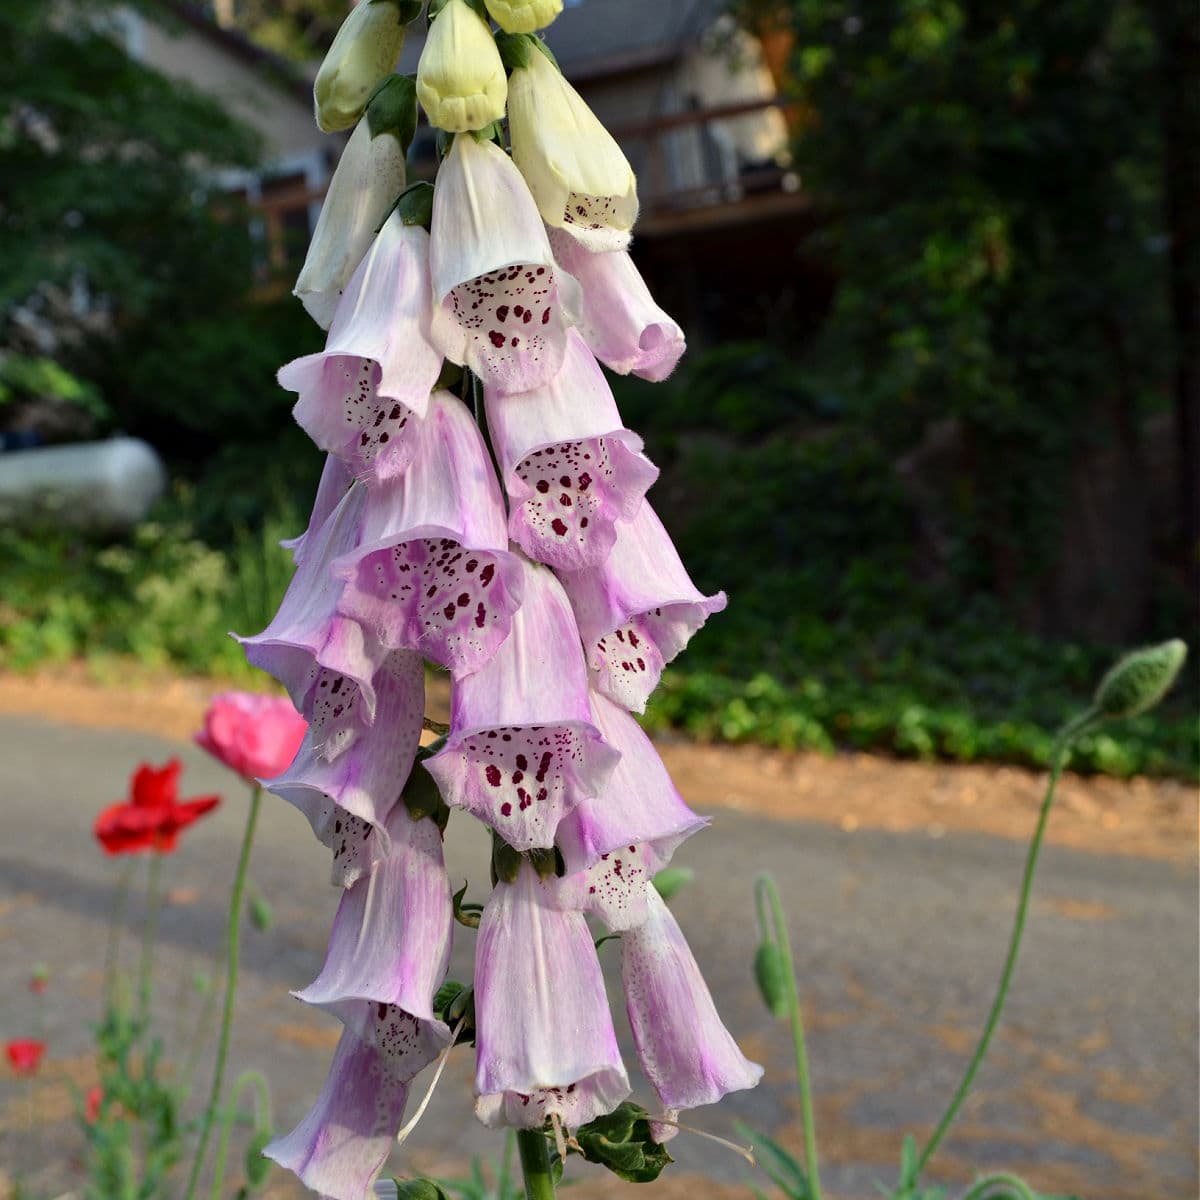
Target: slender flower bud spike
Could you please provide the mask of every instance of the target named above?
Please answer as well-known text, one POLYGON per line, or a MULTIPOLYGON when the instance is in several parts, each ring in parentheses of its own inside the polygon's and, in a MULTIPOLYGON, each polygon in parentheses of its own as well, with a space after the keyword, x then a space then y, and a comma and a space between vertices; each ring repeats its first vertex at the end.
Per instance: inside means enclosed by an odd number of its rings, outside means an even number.
POLYGON ((477 1064, 476 1068, 477 1114, 486 1125, 537 1128, 553 1113, 572 1128, 610 1111, 629 1094, 630 1086, 618 1050, 603 981, 592 938, 582 913, 562 907, 558 895, 561 881, 553 877, 543 880, 525 863, 513 883, 499 883, 485 908, 477 939, 475 976, 477 1064))
POLYGON ((357 881, 344 892, 332 929, 325 963, 316 981, 295 995, 307 1004, 327 1006, 353 998, 398 1006, 421 1020, 434 1021, 433 997, 445 974, 451 947, 452 911, 449 882, 444 864, 440 831, 432 820, 413 821, 403 804, 396 804, 387 820, 389 853, 373 867, 369 877, 357 881))
MULTIPOLYGON (((394 128, 373 129, 370 112, 360 120, 346 145, 325 196, 318 221, 293 293, 300 299, 308 313, 321 328, 328 330, 341 296, 396 199, 405 186, 405 157, 408 145, 394 128)), ((385 97, 395 90, 390 80, 384 89, 385 97)), ((401 86, 405 81, 398 76, 392 78, 401 86)))
POLYGON ((509 535, 532 558, 564 571, 602 564, 614 545, 616 521, 633 517, 659 471, 642 453, 642 440, 622 425, 612 394, 592 354, 575 331, 570 329, 562 370, 544 386, 525 393, 507 395, 485 388, 488 427, 512 505, 508 523, 509 535))
POLYGON ((596 689, 624 707, 640 712, 658 682, 663 666, 679 654, 711 613, 723 610, 727 601, 723 592, 707 597, 700 593, 687 575, 668 534, 648 503, 644 501, 633 520, 618 523, 616 543, 607 560, 599 567, 562 575, 562 581, 573 606, 596 689))
POLYGON ((342 24, 319 69, 314 84, 314 108, 317 125, 327 133, 348 128, 358 120, 376 88, 393 71, 403 46, 407 23, 419 10, 405 0, 359 0, 342 24))
POLYGON ((509 550, 499 489, 480 431, 465 406, 448 392, 436 392, 425 420, 414 424, 412 467, 403 478, 369 491, 358 547, 334 564, 333 572, 347 582, 340 609, 387 647, 417 650, 457 674, 479 669, 508 635, 512 614, 521 601, 521 565, 509 550))
POLYGON ((622 976, 628 1013, 641 1067, 665 1106, 671 1109, 692 1108, 714 1103, 730 1092, 756 1086, 764 1070, 744 1057, 718 1016, 710 992, 673 915, 654 888, 646 889, 647 921, 622 936, 622 976))
POLYGON ((564 230, 591 251, 624 250, 628 245, 638 210, 635 174, 620 147, 549 58, 536 50, 527 56, 527 64, 514 70, 509 81, 509 124, 513 159, 528 184, 546 224, 564 230))
MULTIPOLYGON (((264 782, 268 789, 300 810, 309 821, 317 838, 333 851, 333 883, 346 887, 364 875, 391 851, 388 821, 395 806, 403 807, 396 780, 406 779, 414 764, 421 731, 424 705, 424 670, 420 656, 404 650, 390 653, 372 679, 377 703, 374 725, 361 729, 350 746, 332 760, 322 748, 323 729, 319 707, 294 762, 281 776, 264 782)), ((349 681, 342 680, 345 703, 352 703, 353 695, 349 681)), ((324 703, 337 709, 331 698, 324 703)))
POLYGON ((293 415, 319 447, 341 457, 358 478, 388 480, 405 471, 410 458, 412 416, 423 416, 443 363, 430 342, 429 235, 421 227, 408 225, 394 212, 357 268, 339 304, 323 351, 291 361, 278 372, 282 387, 300 393, 293 415))
POLYGON ((417 96, 433 126, 455 133, 478 130, 504 118, 507 94, 507 82, 502 60, 487 22, 464 0, 447 0, 432 19, 417 71, 417 96))
POLYGON ((487 11, 501 29, 510 34, 532 33, 551 24, 561 12, 563 7, 563 0, 486 0, 487 11))
POLYGON ((565 309, 573 311, 580 306, 576 281, 555 267, 546 232, 522 175, 499 146, 462 135, 456 137, 437 177, 432 216, 430 262, 435 307, 431 327, 433 342, 447 359, 470 368, 489 386, 504 392, 524 392, 545 385, 561 368, 566 345, 565 309))
POLYGON ((583 294, 576 322, 581 336, 598 359, 618 374, 632 373, 656 383, 668 377, 685 350, 685 338, 678 324, 657 305, 627 251, 592 253, 566 231, 551 228, 548 234, 559 266, 577 280, 583 294))
POLYGON ((344 585, 331 574, 332 561, 356 546, 365 492, 361 487, 347 492, 318 529, 310 528, 303 541, 303 555, 276 614, 267 629, 256 635, 238 638, 250 663, 274 676, 286 688, 295 708, 311 722, 322 723, 312 712, 313 686, 322 669, 351 678, 362 691, 366 705, 363 717, 369 721, 374 702, 369 683, 381 654, 367 639, 359 625, 337 613, 336 607, 344 585))
POLYGON ((585 798, 599 796, 617 761, 617 753, 605 743, 592 720, 578 632, 560 585, 547 570, 524 561, 523 602, 513 617, 510 635, 482 669, 453 681, 451 732, 443 749, 425 763, 449 805, 467 809, 490 826, 515 850, 552 847, 560 819, 585 798))

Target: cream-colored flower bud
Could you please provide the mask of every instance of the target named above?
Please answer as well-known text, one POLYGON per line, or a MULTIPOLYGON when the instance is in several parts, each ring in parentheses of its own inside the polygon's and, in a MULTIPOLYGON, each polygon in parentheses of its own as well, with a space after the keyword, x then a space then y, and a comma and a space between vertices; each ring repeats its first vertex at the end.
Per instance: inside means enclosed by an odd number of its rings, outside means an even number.
POLYGON ((491 31, 484 19, 464 0, 447 0, 431 24, 417 70, 417 96, 432 125, 451 132, 466 132, 480 129, 504 117, 507 92, 505 69, 491 31))
POLYGON ((626 248, 638 209, 635 174, 620 147, 553 63, 532 45, 525 64, 513 70, 509 82, 509 126, 513 160, 526 180, 546 224, 564 229, 592 252, 626 248))
POLYGON ((507 33, 530 33, 544 28, 553 22, 563 9, 563 0, 485 0, 487 11, 500 27, 507 33))
POLYGON ((340 28, 318 71, 314 85, 314 106, 317 124, 323 131, 331 132, 349 128, 359 119, 374 89, 394 70, 403 45, 410 6, 391 0, 359 0, 340 28))

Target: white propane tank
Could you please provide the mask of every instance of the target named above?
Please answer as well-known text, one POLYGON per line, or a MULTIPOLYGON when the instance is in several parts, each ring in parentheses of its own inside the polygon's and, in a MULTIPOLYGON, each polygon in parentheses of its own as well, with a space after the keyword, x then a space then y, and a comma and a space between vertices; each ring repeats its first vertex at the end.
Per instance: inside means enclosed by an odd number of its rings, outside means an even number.
POLYGON ((162 461, 147 443, 135 438, 119 437, 103 441, 5 452, 0 454, 0 522, 7 525, 30 524, 48 520, 79 530, 116 533, 131 530, 166 491, 167 475, 162 461))

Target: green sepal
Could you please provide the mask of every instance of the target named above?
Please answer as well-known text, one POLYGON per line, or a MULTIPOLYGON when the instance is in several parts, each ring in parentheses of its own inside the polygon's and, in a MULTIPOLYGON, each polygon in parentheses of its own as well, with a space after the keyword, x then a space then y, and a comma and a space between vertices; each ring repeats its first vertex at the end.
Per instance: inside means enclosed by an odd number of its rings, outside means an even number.
POLYGON ((273 1135, 270 1129, 258 1129, 252 1135, 246 1147, 244 1155, 244 1171, 247 1183, 250 1188, 257 1188, 264 1183, 274 1164, 271 1160, 264 1157, 263 1152, 273 1135))
POLYGON ((482 906, 477 904, 464 904, 462 900, 468 888, 468 883, 464 882, 462 888, 452 896, 453 912, 454 919, 464 926, 471 928, 478 928, 482 911, 482 906))
POLYGON ((586 1160, 605 1166, 620 1178, 630 1182, 650 1182, 657 1178, 668 1163, 673 1161, 665 1146, 654 1140, 647 1110, 626 1100, 613 1111, 583 1126, 577 1131, 576 1139, 586 1160))
POLYGON ((440 792, 432 776, 417 762, 404 786, 402 797, 406 808, 411 818, 416 821, 426 818, 435 818, 443 803, 440 792))
POLYGON ((1187 656, 1187 646, 1181 639, 1173 639, 1164 643, 1135 650, 1121 658, 1106 674, 1095 692, 1094 705, 1099 714, 1108 719, 1120 719, 1141 715, 1157 705, 1176 680, 1187 656))
POLYGON ((433 1002, 433 1012, 452 1029, 462 1020, 462 1027, 456 1040, 456 1044, 474 1044, 475 1034, 474 989, 456 981, 446 981, 436 993, 433 1002))
POLYGON ((565 862, 556 846, 551 848, 533 848, 528 853, 528 860, 541 879, 565 876, 565 862))
POLYGON ((680 890, 694 879, 696 873, 689 867, 668 867, 658 872, 652 879, 652 883, 664 902, 669 902, 680 890))
POLYGON ((451 1200, 451 1198, 439 1185, 428 1179, 402 1180, 392 1179, 392 1183, 396 1190, 395 1194, 396 1200, 451 1200))
POLYGON ((469 131, 469 135, 480 143, 493 142, 503 149, 505 148, 503 125, 501 121, 495 121, 477 130, 469 131))
POLYGON ((492 871, 494 884, 501 881, 511 884, 516 881, 524 857, 493 831, 492 871))
POLYGON ((273 924, 273 915, 271 907, 267 900, 259 894, 255 894, 250 897, 247 906, 248 916, 253 927, 259 932, 267 932, 273 924))
POLYGON ((418 119, 415 76, 393 74, 387 78, 373 94, 366 107, 365 114, 371 139, 386 133, 395 137, 399 143, 403 153, 407 155, 416 131, 418 119))
POLYGON ((510 72, 528 66, 533 49, 529 43, 538 40, 528 33, 509 33, 501 31, 495 35, 496 44, 506 71, 510 72))
POLYGON ((532 39, 534 46, 544 54, 561 74, 561 67, 556 57, 544 39, 535 35, 529 35, 532 39))
POLYGON ((429 231, 431 223, 433 195, 433 185, 425 181, 415 181, 407 186, 399 195, 392 211, 398 213, 403 223, 410 226, 420 226, 429 231))
POLYGON ((753 966, 755 978, 765 1005, 774 1017, 781 1018, 787 1016, 789 1009, 789 993, 785 961, 780 947, 774 941, 764 941, 757 949, 753 966))

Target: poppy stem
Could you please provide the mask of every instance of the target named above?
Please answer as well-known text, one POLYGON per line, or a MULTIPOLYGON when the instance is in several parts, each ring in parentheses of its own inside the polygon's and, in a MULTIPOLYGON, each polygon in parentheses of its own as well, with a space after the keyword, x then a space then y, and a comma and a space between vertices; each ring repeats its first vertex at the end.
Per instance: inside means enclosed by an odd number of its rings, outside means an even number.
POLYGON ((159 920, 161 884, 162 854, 156 850, 152 854, 149 866, 146 896, 146 913, 144 922, 139 977, 138 1006, 139 1022, 144 1023, 149 1019, 151 1004, 153 960, 159 920))
POLYGON ((234 1000, 237 987, 243 898, 251 850, 261 801, 262 789, 257 783, 253 788, 231 895, 227 935, 227 958, 224 999, 218 1045, 210 1095, 203 1115, 200 1135, 185 1194, 185 1200, 194 1200, 207 1147, 220 1102, 225 1068, 232 1027, 234 1000))
POLYGON ((110 918, 105 956, 104 987, 103 993, 106 1006, 111 1009, 116 1000, 116 978, 118 966, 120 938, 124 928, 130 885, 132 865, 129 861, 122 866, 115 892, 112 912, 110 918))

